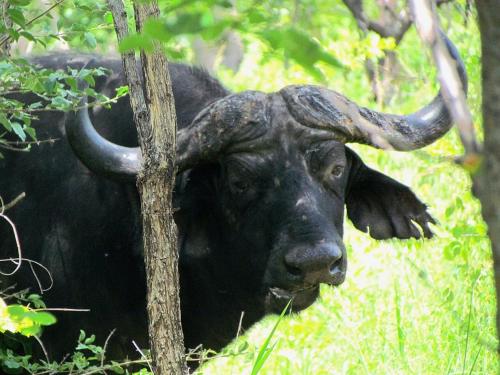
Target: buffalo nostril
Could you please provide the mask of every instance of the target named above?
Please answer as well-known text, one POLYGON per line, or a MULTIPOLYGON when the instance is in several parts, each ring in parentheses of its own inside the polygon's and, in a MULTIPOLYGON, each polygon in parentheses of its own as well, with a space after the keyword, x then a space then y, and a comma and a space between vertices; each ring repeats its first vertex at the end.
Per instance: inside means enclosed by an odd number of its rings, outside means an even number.
POLYGON ((330 272, 334 273, 335 272, 340 271, 342 266, 343 260, 342 256, 333 262, 330 267, 330 272))
POLYGON ((344 264, 342 250, 338 247, 332 244, 322 245, 318 246, 302 247, 292 248, 284 257, 284 267, 288 275, 294 279, 299 277, 311 283, 327 282, 335 274, 341 272, 344 264))
POLYGON ((294 266, 290 264, 285 261, 285 267, 288 273, 294 276, 301 276, 302 274, 302 270, 298 267, 294 266))

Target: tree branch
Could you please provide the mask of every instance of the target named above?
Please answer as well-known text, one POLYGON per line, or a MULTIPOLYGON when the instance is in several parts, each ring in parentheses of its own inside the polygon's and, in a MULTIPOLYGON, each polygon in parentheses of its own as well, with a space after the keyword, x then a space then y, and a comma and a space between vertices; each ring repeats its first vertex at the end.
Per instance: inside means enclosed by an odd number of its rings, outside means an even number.
POLYGON ((3 204, 3 201, 0 196, 0 213, 3 214, 7 211, 12 208, 16 205, 23 199, 27 196, 26 195, 25 192, 23 192, 20 194, 10 202, 6 204, 3 204))
POLYGON ((399 14, 392 12, 392 8, 388 7, 391 11, 390 14, 394 21, 389 24, 385 24, 368 18, 364 12, 363 6, 361 0, 343 0, 344 3, 350 11, 355 19, 358 25, 364 32, 371 31, 375 32, 384 38, 393 37, 398 44, 411 25, 411 20, 407 12, 402 12, 399 14))
MULTIPOLYGON (((39 14, 28 21, 26 22, 25 27, 29 26, 30 25, 47 14, 55 8, 64 2, 66 0, 58 0, 48 8, 39 14)), ((12 36, 8 35, 7 36, 3 38, 0 42, 0 48, 4 46, 11 38, 11 37, 12 36)), ((16 32, 20 32, 23 28, 17 28, 16 32)), ((6 1, 8 4, 8 0, 3 0, 6 1)))
POLYGON ((459 131, 460 137, 465 149, 464 163, 478 163, 479 146, 476 139, 472 116, 468 107, 466 100, 465 92, 458 74, 455 61, 452 59, 443 39, 440 35, 441 33, 434 3, 428 0, 417 1, 415 0, 410 0, 410 4, 414 20, 419 34, 422 40, 431 48, 434 60, 438 70, 438 75, 441 86, 441 92, 453 120, 456 124, 459 131))

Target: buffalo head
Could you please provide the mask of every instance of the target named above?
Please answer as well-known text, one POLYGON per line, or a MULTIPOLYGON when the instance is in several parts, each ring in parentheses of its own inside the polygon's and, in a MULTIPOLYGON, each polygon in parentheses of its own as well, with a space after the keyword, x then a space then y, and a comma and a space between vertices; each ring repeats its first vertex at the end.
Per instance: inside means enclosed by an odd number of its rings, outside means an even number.
MULTIPOLYGON (((263 311, 279 312, 293 298, 293 310, 300 310, 310 305, 317 298, 320 283, 338 285, 344 281, 347 263, 345 247, 342 240, 344 209, 346 204, 348 216, 357 228, 378 239, 432 236, 428 223, 433 221, 426 208, 406 186, 365 166, 356 154, 344 145, 350 142, 362 143, 376 147, 404 151, 421 148, 433 142, 447 132, 451 126, 451 120, 440 94, 424 108, 410 115, 385 114, 360 107, 340 94, 321 87, 305 85, 287 87, 275 93, 248 91, 223 97, 206 106, 188 126, 179 130, 177 136, 177 166, 187 182, 178 194, 181 209, 207 207, 210 212, 200 212, 212 223, 207 223, 205 232, 180 223, 180 237, 196 249, 196 242, 207 248, 220 267, 225 267, 232 283, 253 296, 259 296, 263 311), (203 241, 196 241, 197 236, 204 236, 203 241)), ((140 169, 141 157, 139 148, 127 148, 110 143, 98 135, 91 124, 87 110, 80 110, 77 121, 67 122, 67 134, 74 151, 90 169, 109 177, 134 178, 140 169)), ((465 70, 453 45, 447 41, 450 52, 455 59, 465 89, 467 84, 465 70)))

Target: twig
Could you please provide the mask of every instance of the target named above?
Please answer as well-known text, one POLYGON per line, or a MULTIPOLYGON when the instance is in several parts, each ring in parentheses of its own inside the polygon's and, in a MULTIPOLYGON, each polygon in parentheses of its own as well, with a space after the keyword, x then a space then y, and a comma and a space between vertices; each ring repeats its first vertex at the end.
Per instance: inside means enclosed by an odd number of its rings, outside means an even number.
MULTIPOLYGON (((407 13, 402 13, 398 15, 393 12, 391 14, 393 21, 390 26, 385 25, 380 22, 369 19, 364 12, 362 2, 353 0, 342 0, 352 14, 361 30, 366 33, 369 30, 374 32, 385 38, 392 37, 396 40, 396 44, 399 44, 402 38, 411 25, 411 20, 407 13)), ((389 6, 388 10, 392 10, 389 6)))
MULTIPOLYGON (((90 375, 97 374, 101 373, 106 370, 111 370, 118 366, 122 367, 126 367, 138 364, 144 364, 148 361, 142 360, 134 360, 126 361, 119 363, 115 363, 101 367, 95 368, 89 371, 80 373, 81 372, 77 372, 81 375, 90 375)), ((32 373, 35 375, 61 374, 72 374, 72 369, 64 370, 59 370, 56 372, 54 372, 54 369, 48 369, 43 371, 32 373)))
POLYGON ((67 308, 42 308, 38 309, 30 309, 33 311, 53 311, 72 312, 89 312, 92 310, 90 309, 85 309, 67 308))
POLYGON ((240 317, 238 326, 236 335, 236 339, 238 338, 242 330, 242 324, 245 312, 246 311, 242 311, 240 317))
MULTIPOLYGON (((26 22, 25 27, 31 25, 31 24, 44 16, 56 7, 58 6, 66 0, 58 0, 48 8, 38 15, 26 22)), ((7 35, 4 39, 0 41, 0 48, 11 39, 11 35, 7 35)), ((19 28, 15 31, 19 33, 22 29, 20 26, 19 28)))
POLYGON ((136 350, 141 356, 142 359, 146 360, 148 366, 151 372, 153 373, 152 365, 151 364, 151 360, 147 358, 147 357, 134 340, 132 340, 132 344, 136 350))
POLYGON ((17 152, 29 152, 29 147, 27 146, 23 148, 11 146, 3 143, 4 142, 0 142, 0 148, 4 149, 5 150, 17 152))
MULTIPOLYGON (((33 275, 36 281, 39 288, 41 295, 45 291, 39 278, 33 266, 33 264, 32 262, 28 262, 29 265, 33 275)), ((52 286, 52 283, 51 286, 50 285, 49 290, 52 286)))
POLYGON ((28 262, 40 289, 40 293, 43 294, 43 292, 47 291, 51 289, 53 285, 53 278, 50 271, 49 271, 47 267, 40 263, 31 259, 25 258, 21 257, 17 259, 13 258, 4 259, 0 259, 0 263, 3 262, 9 262, 13 263, 17 265, 19 261, 23 262, 28 262), (32 265, 33 264, 34 264, 38 266, 44 270, 48 276, 50 280, 50 285, 46 288, 43 287, 32 265))
POLYGON ((50 363, 50 358, 46 349, 43 343, 39 337, 35 335, 34 334, 34 339, 38 342, 43 352, 46 359, 47 363, 50 363))
MULTIPOLYGON (((87 108, 91 108, 100 105, 113 104, 117 102, 117 100, 121 98, 121 97, 116 97, 103 101, 95 101, 82 106, 78 106, 70 109, 76 111, 87 108)), ((69 109, 62 109, 46 107, 42 108, 26 109, 22 112, 29 113, 52 112, 67 112, 69 109)), ((19 109, 3 109, 2 111, 5 113, 16 113, 20 111, 19 109)))
POLYGON ((7 216, 2 213, 0 213, 0 218, 3 218, 10 225, 13 232, 17 250, 17 256, 18 254, 17 261, 11 258, 11 260, 16 266, 12 272, 6 272, 0 271, 0 274, 4 276, 10 276, 14 274, 18 271, 21 266, 22 260, 22 251, 19 238, 15 224, 7 216))
POLYGON ((46 139, 33 141, 10 141, 2 140, 1 143, 3 144, 15 146, 23 146, 38 145, 47 143, 52 144, 53 144, 57 141, 61 140, 61 138, 50 138, 46 139))
POLYGON ((17 204, 23 199, 27 196, 26 195, 25 192, 22 192, 15 198, 10 202, 6 204, 5 205, 1 197, 0 198, 0 214, 3 214, 8 210, 12 208, 17 204))
POLYGON ((107 346, 113 334, 115 333, 116 329, 117 328, 113 329, 107 337, 104 344, 103 349, 103 353, 101 358, 101 362, 100 364, 102 368, 104 365, 105 355, 107 348, 107 346))

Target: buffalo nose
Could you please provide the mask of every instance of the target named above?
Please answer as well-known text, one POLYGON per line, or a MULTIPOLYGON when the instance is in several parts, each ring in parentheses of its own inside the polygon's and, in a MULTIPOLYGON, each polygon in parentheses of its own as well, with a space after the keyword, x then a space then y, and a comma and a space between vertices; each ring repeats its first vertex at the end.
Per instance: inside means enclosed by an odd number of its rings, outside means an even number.
POLYGON ((316 285, 320 283, 337 284, 342 282, 345 274, 345 269, 346 263, 344 259, 342 250, 336 244, 323 244, 319 246, 303 247, 298 247, 288 252, 285 256, 284 262, 288 273, 296 277, 301 277, 303 282, 313 285, 316 285))

